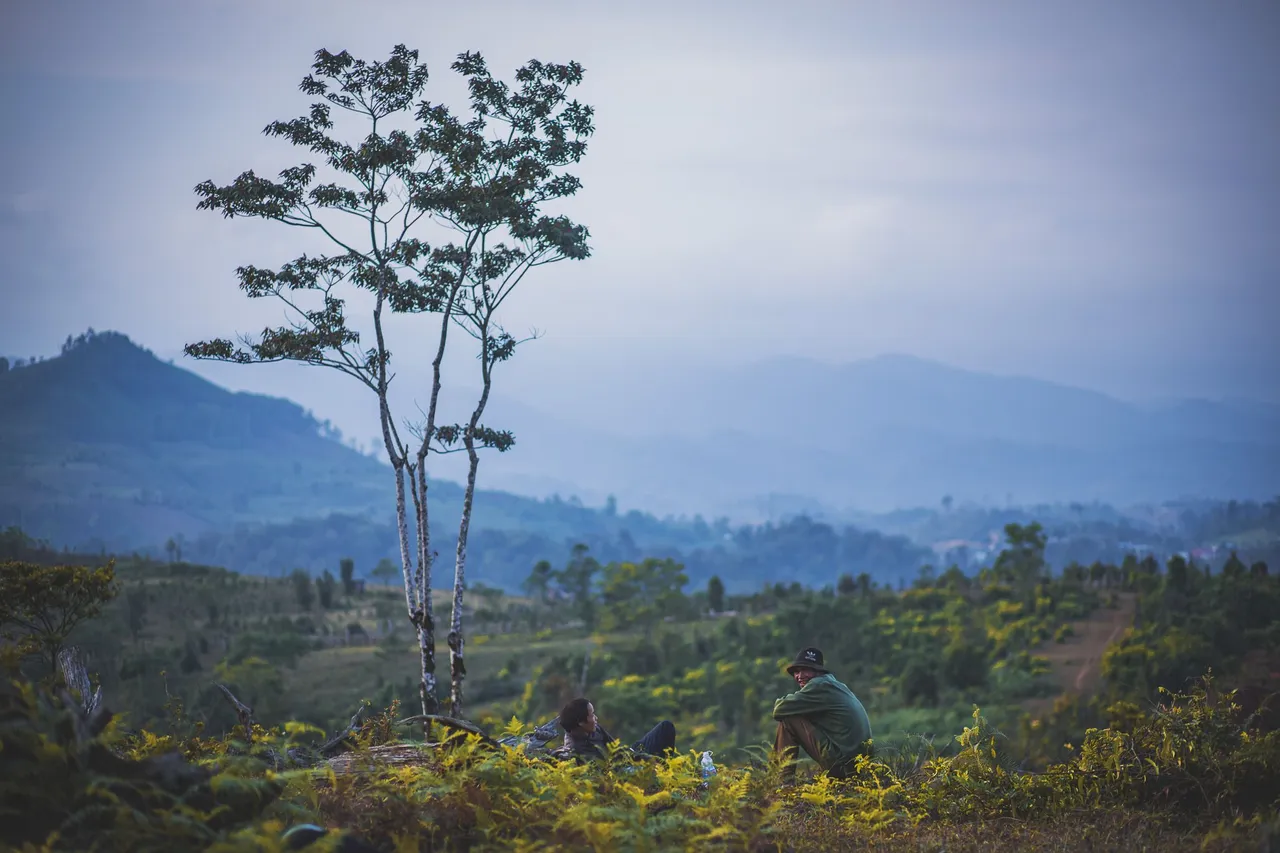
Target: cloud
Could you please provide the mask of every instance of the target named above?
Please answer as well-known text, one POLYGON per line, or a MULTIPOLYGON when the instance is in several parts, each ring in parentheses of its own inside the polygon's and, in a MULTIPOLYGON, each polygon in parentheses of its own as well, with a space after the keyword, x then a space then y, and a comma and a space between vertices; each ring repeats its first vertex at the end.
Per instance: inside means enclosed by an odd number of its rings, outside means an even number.
MULTIPOLYGON (((0 320, 0 333, 29 350, 53 348, 71 330, 120 326, 157 348, 273 322, 277 309, 242 299, 231 278, 236 264, 279 262, 302 251, 298 232, 264 223, 230 223, 195 209, 191 186, 206 177, 227 181, 246 167, 269 173, 297 159, 287 146, 259 135, 267 120, 302 113, 308 100, 295 89, 319 45, 381 57, 396 40, 420 47, 433 68, 432 97, 457 104, 462 91, 446 64, 461 49, 481 49, 502 74, 529 57, 582 60, 588 69, 582 97, 597 107, 597 134, 580 169, 586 188, 567 208, 593 231, 593 259, 548 270, 512 299, 508 321, 513 328, 539 327, 587 359, 598 348, 686 352, 690 358, 751 360, 784 353, 838 359, 903 350, 963 365, 1033 373, 1116 391, 1122 374, 1125 393, 1173 389, 1185 375, 1189 394, 1226 386, 1265 391, 1280 357, 1268 318, 1280 311, 1277 294, 1280 163, 1269 150, 1280 130, 1275 6, 1167 4, 1158 18, 1135 6, 1085 2, 1065 10, 1027 4, 736 4, 730 16, 697 4, 664 2, 629 8, 584 3, 467 5, 214 2, 20 4, 3 38, 4 91, 29 119, 22 132, 0 141, 0 187, 42 188, 41 241, 7 241, 14 277, 41 283, 22 295, 23 318, 0 320)), ((8 200, 0 207, 7 228, 24 219, 8 200)))

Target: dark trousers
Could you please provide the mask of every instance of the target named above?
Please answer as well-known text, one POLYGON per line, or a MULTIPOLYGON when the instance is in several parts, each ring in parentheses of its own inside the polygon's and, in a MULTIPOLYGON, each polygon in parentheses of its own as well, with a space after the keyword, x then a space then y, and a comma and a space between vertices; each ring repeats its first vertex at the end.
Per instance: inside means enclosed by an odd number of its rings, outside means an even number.
POLYGON ((643 737, 631 747, 636 751, 655 756, 661 756, 666 750, 675 750, 676 732, 674 725, 669 721, 664 720, 656 725, 643 737))
POLYGON ((784 780, 794 779, 796 771, 795 761, 801 748, 833 778, 844 779, 852 772, 853 761, 849 760, 832 764, 823 759, 815 730, 810 722, 802 717, 787 717, 777 723, 774 751, 782 754, 786 762, 782 773, 784 780))

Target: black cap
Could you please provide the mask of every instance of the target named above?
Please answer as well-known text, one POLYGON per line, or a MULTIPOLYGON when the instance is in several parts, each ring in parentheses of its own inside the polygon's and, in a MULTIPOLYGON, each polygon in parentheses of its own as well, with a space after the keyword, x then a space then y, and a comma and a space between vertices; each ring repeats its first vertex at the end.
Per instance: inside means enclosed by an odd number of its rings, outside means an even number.
POLYGON ((807 647, 800 651, 793 662, 787 666, 786 671, 791 675, 796 669, 805 668, 810 669, 824 674, 829 672, 824 665, 824 657, 822 651, 815 647, 807 647))

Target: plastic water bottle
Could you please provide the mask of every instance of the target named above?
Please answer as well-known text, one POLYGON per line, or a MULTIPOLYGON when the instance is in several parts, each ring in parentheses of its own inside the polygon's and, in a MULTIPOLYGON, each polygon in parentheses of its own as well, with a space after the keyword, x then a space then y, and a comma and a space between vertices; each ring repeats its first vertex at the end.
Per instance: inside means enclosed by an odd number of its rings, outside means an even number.
POLYGON ((700 763, 703 780, 706 780, 713 776, 717 773, 717 769, 712 759, 712 755, 711 751, 704 751, 701 755, 700 763))

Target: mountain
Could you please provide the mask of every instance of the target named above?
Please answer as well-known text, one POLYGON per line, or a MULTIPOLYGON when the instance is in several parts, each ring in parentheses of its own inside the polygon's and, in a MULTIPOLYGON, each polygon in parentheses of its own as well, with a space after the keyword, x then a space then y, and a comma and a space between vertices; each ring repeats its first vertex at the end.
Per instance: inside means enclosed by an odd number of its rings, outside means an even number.
MULTIPOLYGON (((335 568, 340 557, 354 557, 362 574, 398 550, 393 515, 393 481, 389 467, 342 444, 331 427, 288 400, 247 393, 233 393, 155 356, 116 332, 82 336, 55 358, 0 373, 0 529, 13 525, 60 548, 157 551, 172 536, 186 559, 261 574, 276 574, 299 566, 314 572, 335 568)), ((574 498, 536 500, 494 490, 478 491, 469 546, 470 578, 515 591, 538 560, 563 561, 574 543, 585 542, 600 561, 669 556, 685 563, 696 584, 719 572, 730 589, 745 590, 781 577, 817 585, 834 583, 840 573, 867 572, 885 583, 911 577, 930 552, 904 538, 798 520, 786 525, 733 531, 723 522, 660 520, 646 513, 587 508, 574 498)), ((431 510, 441 527, 432 534, 446 573, 450 570, 462 489, 453 482, 433 481, 431 510)))
MULTIPOLYGON (((292 401, 248 393, 232 393, 137 346, 124 335, 110 332, 82 337, 57 357, 0 373, 0 527, 19 526, 29 534, 71 547, 126 549, 156 546, 173 536, 191 540, 244 525, 285 524, 337 514, 389 523, 394 509, 394 483, 390 467, 341 443, 330 428, 292 401)), ((621 521, 571 502, 535 500, 486 490, 477 494, 474 529, 535 531, 559 539, 579 533, 616 531, 623 521, 641 535, 662 524, 638 513, 621 521)), ((455 525, 463 491, 455 482, 431 481, 432 512, 455 525)))
MULTIPOLYGON (((937 539, 987 540, 1004 522, 1033 516, 918 512, 882 525, 900 535, 877 533, 881 521, 852 507, 933 505, 950 493, 958 510, 974 495, 1016 493, 1023 503, 1146 493, 1163 498, 1194 492, 1244 498, 1277 493, 1274 409, 1237 403, 1184 402, 1143 409, 1099 395, 1030 380, 1007 380, 898 357, 838 367, 786 360, 735 371, 687 371, 670 382, 608 390, 569 378, 582 406, 560 405, 556 418, 507 394, 494 398, 493 422, 518 433, 517 453, 486 457, 471 530, 471 578, 515 590, 538 559, 560 562, 581 541, 602 561, 668 556, 684 562, 695 585, 718 573, 732 590, 796 578, 816 587, 864 570, 881 583, 911 578, 937 539), (627 501, 706 515, 729 508, 739 519, 777 517, 782 522, 753 528, 619 511, 603 498, 616 490, 627 501), (528 498, 499 490, 512 482, 586 496, 607 506, 590 509, 573 497, 528 498), (632 414, 626 434, 610 429, 609 409, 622 394, 632 414)), ((0 528, 13 524, 60 547, 158 551, 169 537, 180 540, 185 558, 256 573, 334 569, 340 556, 354 556, 362 573, 397 551, 389 467, 341 443, 335 429, 292 401, 251 393, 234 393, 156 356, 116 333, 81 336, 58 357, 0 372, 0 528)), ((432 538, 444 562, 451 556, 461 488, 449 480, 432 480, 432 517, 442 525, 432 538)), ((1107 515, 1116 537, 1152 541, 1150 525, 1132 533, 1107 515)), ((1034 517, 1046 521, 1065 512, 1037 506, 1034 517)), ((452 389, 454 403, 465 400, 466 389, 452 389)))
MULTIPOLYGON (((482 477, 486 487, 536 496, 574 495, 597 507, 613 494, 621 505, 655 512, 760 521, 804 511, 830 519, 855 521, 863 513, 939 504, 943 496, 990 505, 1101 501, 1121 506, 1183 498, 1268 499, 1280 490, 1280 405, 1246 401, 1175 400, 1139 405, 1092 391, 1026 377, 991 375, 904 355, 888 355, 842 364, 781 357, 746 365, 722 366, 647 352, 627 361, 624 341, 617 352, 593 358, 531 346, 499 374, 484 420, 516 433, 515 451, 485 459, 482 477)), ((377 434, 376 414, 365 388, 306 369, 198 365, 192 367, 224 383, 298 398, 354 436, 377 434)), ((396 371, 406 412, 429 385, 427 358, 406 358, 396 371)), ((450 420, 459 420, 473 398, 468 366, 461 363, 444 396, 450 420)), ((445 479, 461 479, 460 456, 432 469, 445 479)))
POLYGON ((747 367, 669 371, 658 381, 630 384, 559 372, 555 379, 574 389, 575 400, 555 400, 555 418, 540 413, 532 396, 499 420, 521 438, 520 475, 529 479, 554 473, 570 478, 583 496, 606 488, 629 502, 641 495, 646 505, 663 511, 725 513, 737 518, 761 516, 774 495, 790 495, 821 503, 828 515, 936 504, 945 495, 986 504, 1097 501, 1126 505, 1187 497, 1265 499, 1280 491, 1280 406, 1241 402, 1181 401, 1154 406, 1134 405, 1099 393, 1028 378, 977 373, 896 354, 837 366, 800 359, 775 359, 747 367))

